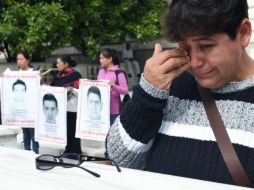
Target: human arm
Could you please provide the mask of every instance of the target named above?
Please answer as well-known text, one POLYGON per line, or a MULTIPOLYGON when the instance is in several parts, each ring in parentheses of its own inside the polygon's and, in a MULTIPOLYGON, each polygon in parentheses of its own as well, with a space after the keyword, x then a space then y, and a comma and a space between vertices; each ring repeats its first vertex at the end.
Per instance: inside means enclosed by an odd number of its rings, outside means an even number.
POLYGON ((128 94, 128 86, 126 76, 123 72, 119 72, 121 73, 116 74, 117 79, 115 80, 119 82, 115 82, 111 81, 111 86, 114 92, 115 93, 119 95, 120 94, 128 94))
POLYGON ((120 121, 118 118, 116 121, 111 127, 108 134, 106 147, 108 156, 118 162, 121 166, 139 169, 145 169, 147 160, 155 138, 161 125, 163 116, 163 109, 166 105, 169 89, 172 81, 183 72, 189 68, 188 62, 189 60, 184 51, 179 49, 168 51, 162 51, 161 45, 156 44, 154 54, 151 58, 147 60, 144 71, 140 81, 140 85, 134 88, 132 98, 125 106, 120 116, 120 121))
POLYGON ((68 95, 67 100, 68 100, 67 105, 67 111, 72 112, 77 112, 78 95, 79 82, 79 76, 76 76, 78 77, 74 79, 78 79, 78 80, 74 80, 72 84, 66 87, 68 95))
POLYGON ((162 90, 166 90, 170 89, 170 87, 174 79, 190 68, 190 58, 185 50, 184 50, 180 48, 176 48, 172 50, 167 50, 163 51, 161 45, 156 43, 153 55, 150 59, 147 60, 144 69, 144 78, 152 85, 157 88, 162 90))
POLYGON ((70 94, 76 95, 77 97, 78 93, 79 83, 79 79, 83 77, 81 75, 80 73, 76 71, 77 72, 73 72, 73 74, 69 76, 68 83, 64 86, 67 88, 67 92, 70 94))
POLYGON ((122 112, 120 116, 116 121, 111 127, 107 137, 107 151, 109 158, 113 159, 121 165, 121 166, 139 169, 144 169, 146 165, 146 161, 149 154, 150 148, 152 147, 153 141, 158 131, 162 121, 163 109, 166 105, 168 95, 168 91, 159 90, 148 83, 142 76, 141 78, 140 85, 134 87, 132 99, 127 103, 122 112))

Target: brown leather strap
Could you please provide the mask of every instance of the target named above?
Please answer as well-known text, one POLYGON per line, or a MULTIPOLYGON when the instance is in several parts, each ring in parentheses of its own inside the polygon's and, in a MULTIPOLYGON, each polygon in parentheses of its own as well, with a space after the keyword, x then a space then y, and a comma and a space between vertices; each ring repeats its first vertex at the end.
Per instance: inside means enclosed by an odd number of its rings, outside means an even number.
POLYGON ((198 85, 200 95, 204 105, 206 112, 208 118, 216 139, 220 150, 225 162, 228 169, 230 173, 236 184, 242 186, 253 187, 253 185, 249 179, 239 160, 237 155, 231 142, 225 127, 214 100, 212 94, 209 89, 204 88, 198 85))

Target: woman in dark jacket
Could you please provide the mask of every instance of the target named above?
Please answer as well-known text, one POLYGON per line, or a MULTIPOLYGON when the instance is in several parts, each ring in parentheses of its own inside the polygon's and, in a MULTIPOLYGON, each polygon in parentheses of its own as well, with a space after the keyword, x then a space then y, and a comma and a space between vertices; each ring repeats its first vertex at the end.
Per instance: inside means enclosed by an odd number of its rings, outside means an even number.
POLYGON ((54 77, 53 81, 50 86, 66 87, 67 89, 68 96, 67 101, 68 99, 67 108, 67 145, 65 149, 64 153, 78 153, 78 154, 82 153, 80 139, 75 137, 76 122, 77 104, 76 99, 77 101, 78 90, 77 90, 79 86, 79 79, 82 78, 81 74, 77 71, 72 68, 78 64, 68 55, 59 55, 56 60, 56 64, 58 71, 58 72, 54 77), (72 103, 75 102, 75 104, 72 103))

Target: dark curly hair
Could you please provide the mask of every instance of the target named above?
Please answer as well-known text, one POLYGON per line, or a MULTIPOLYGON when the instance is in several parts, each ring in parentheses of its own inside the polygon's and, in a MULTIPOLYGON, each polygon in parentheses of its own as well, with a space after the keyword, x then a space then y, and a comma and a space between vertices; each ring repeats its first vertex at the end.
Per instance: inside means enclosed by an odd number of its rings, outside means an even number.
POLYGON ((165 31, 165 34, 169 41, 176 42, 181 41, 188 36, 193 36, 198 35, 209 36, 218 33, 226 33, 232 40, 236 38, 236 34, 241 22, 244 18, 248 18, 248 5, 247 0, 171 0, 169 4, 169 9, 165 15, 163 23, 165 31))
POLYGON ((70 55, 66 54, 61 54, 63 55, 57 55, 57 57, 55 57, 61 59, 64 64, 68 64, 70 67, 74 67, 77 66, 77 62, 73 59, 72 59, 70 55))

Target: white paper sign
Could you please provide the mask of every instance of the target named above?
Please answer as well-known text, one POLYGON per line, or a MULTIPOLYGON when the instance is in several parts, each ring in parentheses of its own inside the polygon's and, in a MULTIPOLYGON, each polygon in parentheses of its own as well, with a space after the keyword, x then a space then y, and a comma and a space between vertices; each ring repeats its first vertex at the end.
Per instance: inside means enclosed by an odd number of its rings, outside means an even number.
POLYGON ((95 140, 104 141, 109 129, 110 125, 110 86, 107 81, 100 81, 81 79, 79 87, 79 93, 77 117, 76 128, 76 137, 87 139, 95 140))
POLYGON ((35 138, 40 142, 48 143, 51 144, 55 144, 66 145, 67 138, 66 137, 67 130, 66 126, 67 102, 67 92, 66 88, 62 87, 59 87, 45 86, 44 85, 39 88, 39 102, 38 111, 39 117, 38 126, 35 131, 35 138))
POLYGON ((40 76, 38 71, 30 71, 26 72, 14 71, 3 72, 2 85, 1 101, 2 115, 2 121, 3 125, 16 126, 26 127, 33 128, 37 125, 38 116, 37 112, 38 100, 38 88, 40 84, 40 76))

